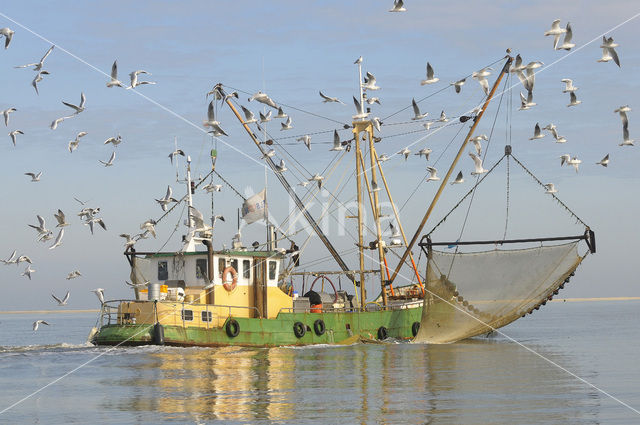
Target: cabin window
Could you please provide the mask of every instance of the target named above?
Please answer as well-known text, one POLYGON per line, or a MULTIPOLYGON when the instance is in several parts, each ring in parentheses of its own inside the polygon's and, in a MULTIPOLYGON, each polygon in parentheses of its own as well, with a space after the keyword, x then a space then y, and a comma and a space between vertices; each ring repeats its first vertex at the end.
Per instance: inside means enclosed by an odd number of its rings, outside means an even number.
POLYGON ((158 280, 162 281, 167 280, 168 280, 168 265, 167 261, 159 261, 158 264, 158 280))
POLYGON ((218 276, 221 280, 222 278, 223 272, 226 267, 226 260, 223 258, 219 258, 218 261, 218 276))
POLYGON ((250 273, 251 269, 250 260, 243 260, 243 270, 242 272, 243 278, 248 279, 250 279, 250 273))
POLYGON ((207 259, 197 259, 196 262, 196 278, 199 279, 203 279, 207 278, 207 259))
POLYGON ((193 311, 191 310, 187 310, 183 309, 181 313, 182 320, 185 321, 193 321, 193 311))
POLYGON ((269 280, 273 280, 276 279, 276 261, 269 261, 268 264, 268 276, 269 280))
POLYGON ((232 259, 230 262, 230 266, 237 272, 239 271, 238 266, 238 260, 236 259, 232 259))
POLYGON ((201 314, 201 320, 204 322, 211 322, 212 320, 212 312, 208 311, 202 311, 201 314))

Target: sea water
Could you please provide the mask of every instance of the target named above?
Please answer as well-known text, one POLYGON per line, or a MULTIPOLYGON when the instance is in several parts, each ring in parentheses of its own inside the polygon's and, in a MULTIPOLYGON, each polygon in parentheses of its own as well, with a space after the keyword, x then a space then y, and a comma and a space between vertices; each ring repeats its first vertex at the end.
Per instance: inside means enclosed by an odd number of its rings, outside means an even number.
POLYGON ((85 340, 98 314, 77 313, 57 314, 0 314, 0 412, 0 423, 78 424, 179 423, 251 423, 476 424, 621 424, 640 423, 640 387, 640 301, 595 302, 552 302, 530 316, 502 329, 505 335, 498 334, 446 345, 420 345, 394 341, 382 344, 263 349, 233 348, 187 348, 153 347, 124 348, 92 347, 85 340), (50 322, 34 333, 30 323, 40 318, 50 322))

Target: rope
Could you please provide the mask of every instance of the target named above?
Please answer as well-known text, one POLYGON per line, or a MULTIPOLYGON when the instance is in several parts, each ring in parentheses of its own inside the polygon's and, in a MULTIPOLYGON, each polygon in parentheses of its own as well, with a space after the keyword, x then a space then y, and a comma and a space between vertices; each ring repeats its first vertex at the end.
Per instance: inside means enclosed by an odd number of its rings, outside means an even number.
POLYGON ((231 188, 233 192, 246 202, 247 198, 244 197, 238 190, 234 188, 234 186, 230 183, 216 171, 214 170, 211 171, 216 174, 225 184, 231 188))
MULTIPOLYGON (((586 228, 589 229, 590 227, 581 219, 565 204, 553 193, 549 194, 573 217, 586 228)), ((540 186, 546 189, 545 185, 513 155, 511 155, 515 162, 523 168, 525 172, 531 176, 540 186)))
POLYGON ((508 226, 509 219, 510 195, 510 165, 509 156, 507 156, 506 169, 506 214, 504 232, 503 236, 503 240, 507 239, 506 238, 508 226))

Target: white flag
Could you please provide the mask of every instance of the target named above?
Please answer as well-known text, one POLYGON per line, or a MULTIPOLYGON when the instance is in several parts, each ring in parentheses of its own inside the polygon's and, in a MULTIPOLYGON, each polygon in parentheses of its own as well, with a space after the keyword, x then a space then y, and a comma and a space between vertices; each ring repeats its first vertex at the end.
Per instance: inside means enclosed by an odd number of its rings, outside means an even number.
POLYGON ((264 189, 257 194, 256 194, 249 198, 243 203, 242 210, 242 217, 248 225, 265 218, 266 208, 265 193, 266 189, 264 189))

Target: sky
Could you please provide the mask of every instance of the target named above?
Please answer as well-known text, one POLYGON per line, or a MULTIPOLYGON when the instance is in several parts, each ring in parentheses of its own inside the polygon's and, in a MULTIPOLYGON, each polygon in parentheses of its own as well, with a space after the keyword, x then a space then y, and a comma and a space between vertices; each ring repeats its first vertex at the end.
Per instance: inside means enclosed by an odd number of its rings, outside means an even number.
MULTIPOLYGON (((0 266, 1 310, 55 308, 49 293, 71 292, 69 308, 97 308, 99 303, 90 290, 102 286, 110 299, 132 296, 124 283, 129 274, 120 233, 137 233, 141 223, 162 213, 154 199, 163 196, 168 184, 179 197, 185 193, 167 156, 177 145, 191 156, 194 176, 206 175, 210 169, 209 150, 218 149, 217 170, 246 197, 263 189, 266 176, 257 150, 226 106, 218 109, 218 118, 228 135, 217 140, 207 135, 202 124, 208 105, 206 94, 217 82, 240 92, 239 102, 257 114, 263 107, 246 99, 260 89, 268 94, 292 116, 294 129, 281 132, 278 119, 267 124, 268 137, 278 142, 276 159, 286 158, 292 184, 325 171, 325 190, 309 200, 314 217, 329 211, 321 223, 349 266, 356 269, 355 222, 344 217, 354 212, 354 154, 328 152, 334 129, 344 141, 351 136, 343 127, 354 113, 351 97, 358 94, 358 75, 354 60, 363 55, 363 71, 373 73, 382 89, 374 93, 382 102, 371 109, 383 122, 378 152, 391 155, 408 145, 413 152, 407 161, 396 155, 383 165, 407 235, 412 236, 438 185, 424 182, 427 165, 435 166, 443 177, 468 127, 454 122, 428 132, 411 120, 411 99, 420 100, 420 109, 434 119, 444 110, 453 118, 474 108, 484 97, 479 85, 469 77, 458 95, 447 85, 492 63, 492 84, 508 47, 526 61, 542 61, 545 65, 536 76, 535 108, 518 112, 520 87, 515 77, 507 82, 514 88, 494 98, 476 132, 491 135, 484 166, 495 164, 509 143, 515 156, 545 183, 554 182, 560 199, 596 232, 598 253, 586 259, 562 297, 638 296, 634 265, 638 206, 636 165, 639 147, 622 147, 621 120, 612 110, 626 104, 636 108, 639 89, 638 17, 619 25, 640 12, 633 1, 594 2, 510 1, 484 2, 481 8, 452 8, 448 2, 406 1, 407 13, 388 13, 392 1, 341 2, 148 2, 70 3, 10 2, 0 8, 0 25, 16 31, 8 50, 0 49, 0 109, 16 108, 5 131, 22 130, 15 148, 7 135, 0 145, 0 172, 4 205, 0 213, 0 257, 7 258, 13 250, 34 260, 32 281, 21 275, 26 264, 0 266), (53 250, 35 240, 36 215, 42 215, 51 229, 58 207, 66 213, 69 223, 61 246, 53 250), (576 46, 571 52, 554 51, 551 38, 543 35, 555 18, 571 22, 576 46), (105 87, 113 61, 118 60, 120 80, 128 82, 128 72, 141 69, 151 73, 144 78, 157 83, 130 90, 105 87), (76 215, 80 208, 74 197, 100 209, 108 230, 97 229, 93 236, 76 215), (53 43, 57 46, 44 64, 49 74, 39 84, 39 96, 30 85, 35 71, 13 67, 38 60, 53 43), (597 62, 601 35, 614 36, 622 66, 597 62), (556 125, 569 142, 557 145, 550 136, 530 142, 535 123, 556 125), (78 103, 81 91, 87 96, 86 111, 50 130, 50 122, 72 111, 60 102, 78 103), (573 78, 581 104, 567 109, 569 95, 562 92, 562 78, 573 78), (119 133, 122 137, 113 167, 101 166, 115 149, 103 142, 119 133), (568 153, 583 160, 579 172, 560 166, 559 156, 568 153), (427 60, 441 82, 421 87, 427 60), (66 145, 80 131, 89 132, 71 154, 66 145), (322 103, 317 91, 342 99, 346 105, 322 103), (425 146, 434 150, 429 162, 412 154, 425 146), (311 152, 295 139, 305 134, 312 134, 311 152), (608 152, 612 160, 608 169, 594 164, 608 152), (33 184, 24 173, 43 171, 41 181, 33 184), (83 277, 65 281, 68 272, 78 269, 83 277)), ((507 212, 506 166, 498 166, 475 196, 463 238, 501 238, 506 224, 508 237, 535 237, 580 234, 584 229, 511 161, 507 212)), ((216 226, 214 247, 230 247, 241 199, 227 186, 213 197, 215 214, 224 214, 227 221, 216 226)), ((180 206, 157 226, 159 237, 138 242, 137 250, 179 250, 185 212, 180 206)), ((455 169, 465 173, 466 184, 447 187, 424 232, 430 230, 471 187, 472 161, 465 155, 455 169)), ((267 174, 269 208, 274 222, 284 226, 293 205, 269 170, 267 174)), ((336 269, 318 238, 312 238, 301 259, 304 269, 336 269)), ((457 238, 466 212, 466 203, 433 234, 434 240, 457 238)), ((264 240, 264 226, 255 223, 242 229, 244 245, 264 240)), ((289 229, 299 246, 308 236, 305 223, 300 219, 289 229)), ((193 202, 208 217, 211 213, 211 197, 199 192, 193 202)), ((629 112, 631 138, 635 137, 635 112, 629 112)), ((185 165, 182 157, 177 164, 182 179, 185 165)), ((295 189, 302 197, 312 185, 295 189)), ((370 296, 378 293, 371 282, 370 296)))

